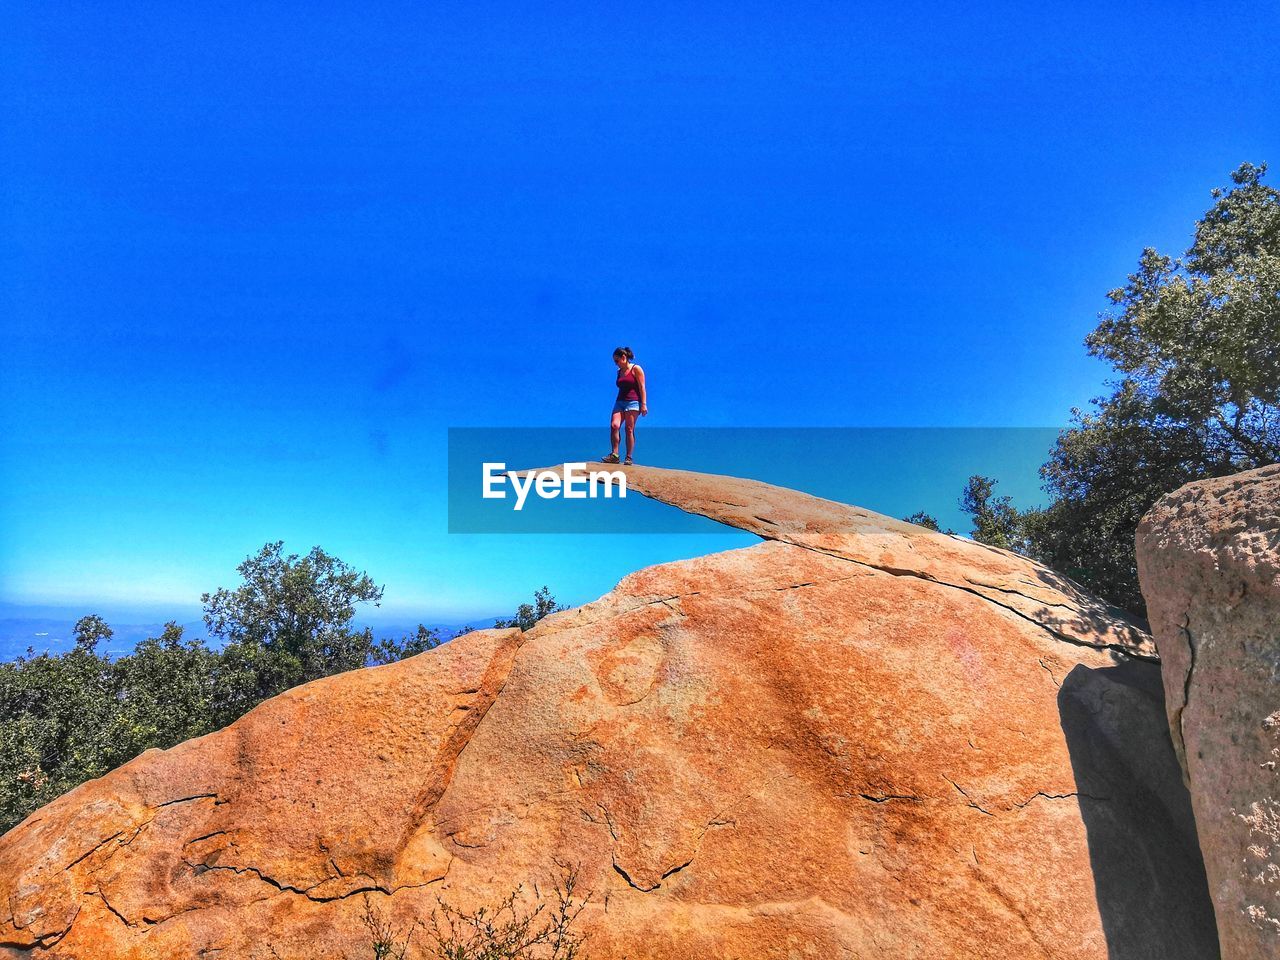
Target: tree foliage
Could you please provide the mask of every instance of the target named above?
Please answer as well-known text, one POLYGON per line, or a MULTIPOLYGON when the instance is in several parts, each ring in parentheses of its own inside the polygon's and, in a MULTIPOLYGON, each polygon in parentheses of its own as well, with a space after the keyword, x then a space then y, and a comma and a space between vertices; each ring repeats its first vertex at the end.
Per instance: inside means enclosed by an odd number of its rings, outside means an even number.
POLYGON ((366 664, 373 641, 370 632, 354 632, 350 627, 359 602, 379 604, 384 592, 364 573, 358 572, 316 546, 307 556, 282 555, 282 541, 266 544, 257 555, 247 558, 237 569, 244 582, 235 589, 202 594, 205 623, 212 634, 249 649, 262 651, 272 663, 271 685, 281 689, 366 664))
POLYGON ((952 530, 942 530, 936 517, 924 511, 919 511, 902 519, 906 522, 921 526, 932 531, 941 533, 954 534, 952 530))
POLYGON ((972 475, 969 480, 959 502, 961 509, 970 516, 973 526, 971 536, 979 542, 998 548, 1029 554, 1034 551, 1027 529, 1027 516, 1014 507, 1009 496, 995 496, 996 480, 980 475, 972 475))
POLYGON ((370 631, 352 628, 357 603, 380 601, 383 591, 367 577, 316 547, 305 557, 282 554, 280 542, 269 543, 239 566, 241 585, 204 595, 206 625, 226 643, 216 650, 199 639, 185 639, 178 623, 167 623, 159 636, 142 641, 131 654, 113 659, 98 649, 113 636, 110 626, 98 615, 84 616, 75 626, 75 645, 65 654, 28 655, 0 665, 0 831, 7 830, 34 810, 88 779, 98 777, 149 748, 167 748, 227 725, 264 700, 296 684, 368 664, 388 663, 432 648, 441 642, 437 632, 420 624, 413 636, 375 641, 370 631))
POLYGON ((540 620, 552 613, 566 609, 555 600, 545 584, 541 589, 534 591, 533 603, 520 604, 514 617, 508 619, 500 618, 496 619, 494 624, 495 628, 510 628, 517 627, 525 631, 529 630, 540 620))
POLYGON ((1145 608, 1137 583, 1134 537, 1139 520, 1160 496, 1194 480, 1233 473, 1280 461, 1280 193, 1263 183, 1266 167, 1245 163, 1232 174, 1233 187, 1211 191, 1214 204, 1196 224, 1193 244, 1181 258, 1169 258, 1148 247, 1125 285, 1107 294, 1112 306, 1085 342, 1091 354, 1109 362, 1117 373, 1110 395, 1094 399, 1090 412, 1073 411, 1073 426, 1062 433, 1041 475, 1052 501, 1044 514, 1030 516, 1026 529, 1033 553, 1115 603, 1141 614, 1145 608))
POLYGON ((440 645, 443 641, 438 630, 419 624, 414 634, 403 638, 398 641, 384 638, 376 642, 371 646, 368 656, 369 662, 374 665, 392 663, 433 649, 440 645))
POLYGON ((1043 510, 1018 511, 1006 497, 994 497, 988 478, 971 477, 961 503, 974 519, 974 539, 1028 554, 1067 574, 1110 601, 1137 614, 1146 614, 1136 570, 1135 536, 1138 523, 1159 497, 1197 479, 1230 474, 1280 461, 1280 193, 1262 182, 1268 168, 1244 163, 1231 174, 1232 187, 1212 190, 1213 205, 1196 224, 1192 244, 1180 259, 1146 248, 1126 284, 1107 293, 1111 306, 1085 341, 1090 354, 1110 363, 1117 376, 1109 384, 1110 394, 1094 399, 1088 411, 1072 410, 1072 426, 1061 433, 1040 474, 1051 503, 1043 510))

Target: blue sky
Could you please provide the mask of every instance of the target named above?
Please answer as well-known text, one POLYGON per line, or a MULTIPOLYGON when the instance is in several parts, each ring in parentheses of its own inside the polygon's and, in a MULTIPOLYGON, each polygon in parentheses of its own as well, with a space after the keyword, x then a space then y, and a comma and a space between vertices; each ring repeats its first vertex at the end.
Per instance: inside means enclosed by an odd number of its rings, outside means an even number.
MULTIPOLYGON (((1058 426, 1100 389, 1105 371, 1080 344, 1146 244, 1178 253, 1215 187, 1243 160, 1280 162, 1275 16, 1228 17, 1196 4, 1029 5, 647 4, 23 4, 9 6, 0 60, 0 602, 184 614, 267 539, 302 552, 317 543, 386 583, 386 615, 446 620, 503 611, 544 582, 573 603, 593 598, 634 567, 746 542, 734 536, 509 537, 445 533, 445 437, 448 426, 582 426, 603 422, 612 399, 611 348, 627 342, 650 373, 652 426, 1058 426)), ((1001 465, 1010 489, 1034 489, 1034 462, 1001 465)), ((954 514, 952 499, 919 506, 954 514)))

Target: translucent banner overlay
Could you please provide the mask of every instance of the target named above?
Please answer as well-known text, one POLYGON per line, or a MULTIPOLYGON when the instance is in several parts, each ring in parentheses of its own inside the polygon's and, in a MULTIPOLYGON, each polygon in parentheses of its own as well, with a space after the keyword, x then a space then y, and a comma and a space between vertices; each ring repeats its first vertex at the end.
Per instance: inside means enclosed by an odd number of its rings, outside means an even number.
MULTIPOLYGON (((1060 428, 645 428, 642 422, 638 432, 636 458, 640 465, 750 478, 900 517, 924 510, 947 522, 958 522, 955 504, 969 476, 979 474, 998 479, 1000 495, 1010 495, 1022 507, 1043 502, 1037 470, 1048 457, 1060 428)), ((583 462, 587 471, 614 471, 599 459, 608 449, 608 430, 597 428, 450 428, 448 440, 448 532, 453 533, 707 533, 725 529, 714 522, 647 499, 632 489, 622 498, 616 489, 607 497, 599 480, 593 497, 584 478, 567 497, 548 480, 542 483, 542 494, 530 484, 521 503, 518 488, 500 473, 583 462)))

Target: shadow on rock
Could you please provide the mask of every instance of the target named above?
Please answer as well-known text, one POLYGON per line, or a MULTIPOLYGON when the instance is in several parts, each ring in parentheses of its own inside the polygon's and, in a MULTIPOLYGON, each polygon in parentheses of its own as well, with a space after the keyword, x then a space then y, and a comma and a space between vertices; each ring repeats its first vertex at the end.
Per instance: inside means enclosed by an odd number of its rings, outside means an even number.
POLYGON ((1078 664, 1063 681, 1057 702, 1076 781, 1080 811, 1086 828, 1096 895, 1111 960, 1216 960, 1219 956, 1216 926, 1190 802, 1167 729, 1159 665, 1131 662, 1096 670, 1078 664))

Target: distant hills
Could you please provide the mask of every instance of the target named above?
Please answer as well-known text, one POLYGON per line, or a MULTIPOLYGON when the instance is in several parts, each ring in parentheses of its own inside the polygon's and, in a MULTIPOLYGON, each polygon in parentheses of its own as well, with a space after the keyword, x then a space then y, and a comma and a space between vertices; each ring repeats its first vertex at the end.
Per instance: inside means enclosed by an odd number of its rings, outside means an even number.
MULTIPOLYGON (((0 660, 11 660, 26 653, 29 647, 37 653, 63 653, 74 645, 74 624, 78 618, 0 617, 0 660)), ((145 624, 119 624, 108 621, 115 633, 109 644, 99 647, 99 652, 119 656, 131 652, 138 643, 149 636, 159 636, 163 629, 163 623, 145 624)), ((202 621, 183 624, 185 637, 205 636, 206 630, 202 621)))
MULTIPOLYGON (((0 615, 0 661, 12 660, 32 649, 36 654, 68 652, 74 644, 74 625, 80 616, 62 615, 0 615)), ((160 636, 165 621, 146 623, 117 623, 104 613, 104 617, 115 633, 108 645, 99 647, 99 652, 117 656, 128 655, 143 639, 160 636)), ((373 624, 357 621, 357 629, 369 625, 377 638, 397 638, 415 633, 418 623, 373 624)), ((443 624, 428 624, 447 638, 453 637, 467 627, 483 628, 492 626, 495 618, 487 617, 465 623, 443 624)), ((182 623, 185 638, 209 638, 204 622, 198 619, 182 623)), ((10 604, 3 614, 18 614, 23 610, 10 604)), ((47 612, 36 609, 35 614, 47 612)))

